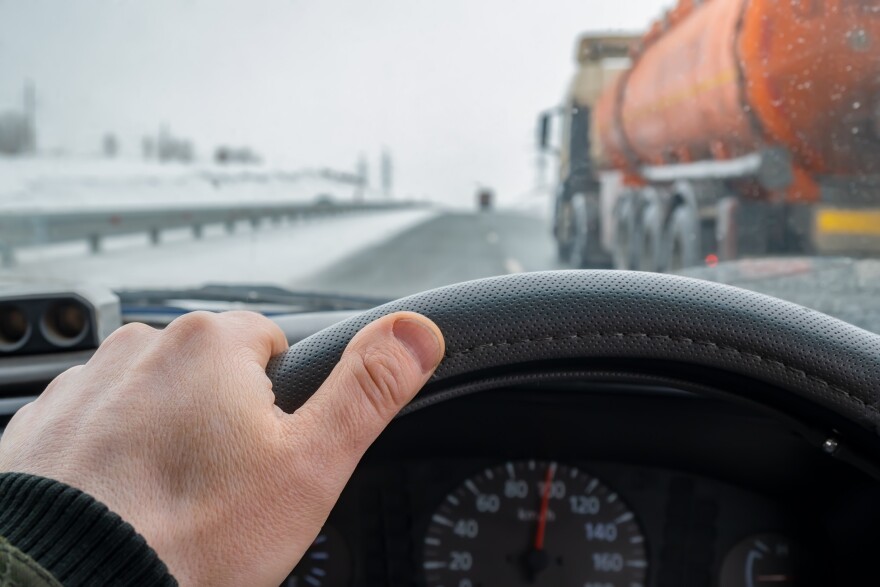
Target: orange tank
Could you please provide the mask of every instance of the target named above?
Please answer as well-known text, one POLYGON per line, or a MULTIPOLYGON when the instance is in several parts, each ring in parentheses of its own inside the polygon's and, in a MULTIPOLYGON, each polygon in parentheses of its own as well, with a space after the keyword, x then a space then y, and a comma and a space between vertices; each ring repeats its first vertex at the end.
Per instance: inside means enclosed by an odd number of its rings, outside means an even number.
POLYGON ((781 146, 790 151, 795 167, 795 184, 788 194, 791 200, 816 200, 815 178, 823 175, 846 176, 880 173, 880 0, 683 0, 646 34, 635 54, 632 67, 601 95, 594 113, 602 148, 612 166, 626 170, 630 178, 637 178, 639 166, 737 157, 766 147, 781 146))

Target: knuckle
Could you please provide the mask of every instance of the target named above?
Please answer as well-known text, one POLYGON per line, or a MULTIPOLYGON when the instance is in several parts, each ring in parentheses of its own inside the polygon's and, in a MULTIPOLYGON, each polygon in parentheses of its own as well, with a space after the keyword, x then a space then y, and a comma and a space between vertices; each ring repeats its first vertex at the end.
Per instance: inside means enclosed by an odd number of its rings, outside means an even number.
POLYGON ((261 325, 267 322, 271 322, 268 318, 263 315, 256 312, 244 310, 229 310, 216 315, 221 319, 239 321, 243 323, 257 325, 261 325))
POLYGON ((194 311, 183 315, 175 319, 165 328, 164 332, 168 335, 173 337, 187 340, 201 337, 209 333, 214 329, 216 317, 213 313, 204 311, 194 311))
POLYGON ((64 371, 56 377, 55 381, 62 379, 68 379, 72 378, 82 371, 85 367, 85 365, 74 365, 64 371))
POLYGON ((105 348, 140 343, 145 338, 156 332, 154 328, 142 323, 135 322, 126 324, 117 329, 106 338, 100 346, 105 348))
POLYGON ((34 405, 35 401, 31 401, 18 408, 10 421, 11 425, 14 421, 16 424, 27 418, 28 415, 32 413, 34 409, 34 405))
POLYGON ((389 353, 370 349, 353 353, 353 366, 355 377, 361 390, 378 414, 384 418, 393 416, 408 400, 400 374, 401 370, 398 359, 389 353))

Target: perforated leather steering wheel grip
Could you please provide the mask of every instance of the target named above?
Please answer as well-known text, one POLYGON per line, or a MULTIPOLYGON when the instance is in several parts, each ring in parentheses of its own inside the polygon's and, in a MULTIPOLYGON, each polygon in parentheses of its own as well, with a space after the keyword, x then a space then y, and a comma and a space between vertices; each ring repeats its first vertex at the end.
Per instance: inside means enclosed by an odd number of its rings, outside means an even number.
POLYGON ((330 373, 350 339, 366 324, 383 315, 403 310, 422 313, 438 324, 446 339, 446 356, 420 397, 436 393, 448 382, 533 362, 619 359, 665 361, 714 369, 771 385, 796 399, 806 400, 876 433, 880 424, 880 336, 812 310, 757 293, 705 281, 655 273, 608 271, 558 271, 511 275, 456 284, 396 300, 325 329, 305 339, 271 361, 267 369, 280 408, 291 413, 315 391, 330 373))

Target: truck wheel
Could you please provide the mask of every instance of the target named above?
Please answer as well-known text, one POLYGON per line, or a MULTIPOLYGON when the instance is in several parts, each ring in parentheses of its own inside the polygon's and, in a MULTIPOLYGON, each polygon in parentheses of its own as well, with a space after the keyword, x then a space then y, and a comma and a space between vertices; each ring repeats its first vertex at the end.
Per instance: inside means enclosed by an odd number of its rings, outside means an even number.
POLYGON ((639 234, 638 235, 637 268, 642 271, 657 272, 663 271, 665 267, 665 256, 663 246, 663 224, 659 206, 655 204, 649 204, 642 210, 639 234))
POLYGON ((594 197, 590 197, 584 194, 575 194, 571 201, 572 221, 572 237, 571 242, 572 246, 570 262, 573 267, 581 269, 598 267, 602 265, 600 246, 598 235, 598 203, 594 197))
POLYGON ((571 259, 573 247, 571 241, 564 242, 557 240, 557 257, 560 263, 569 263, 571 259))
POLYGON ((624 270, 633 269, 636 265, 635 257, 637 246, 638 230, 634 198, 629 196, 621 199, 614 215, 615 221, 615 231, 614 248, 612 254, 614 268, 624 270))
POLYGON ((570 262, 573 248, 572 227, 572 208, 570 200, 568 202, 560 203, 556 211, 555 228, 555 237, 557 248, 557 254, 558 260, 562 263, 566 263, 570 262))
POLYGON ((687 204, 679 204, 674 210, 670 218, 667 245, 667 270, 674 272, 692 266, 698 265, 700 261, 700 232, 701 228, 699 219, 695 210, 687 204))

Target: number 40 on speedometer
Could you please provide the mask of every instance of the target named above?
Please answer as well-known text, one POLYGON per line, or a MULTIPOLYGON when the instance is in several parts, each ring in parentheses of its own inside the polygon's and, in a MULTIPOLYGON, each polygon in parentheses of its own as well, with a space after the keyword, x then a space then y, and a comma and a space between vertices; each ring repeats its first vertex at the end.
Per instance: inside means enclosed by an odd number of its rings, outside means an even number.
POLYGON ((599 480, 575 468, 543 461, 518 461, 490 468, 466 480, 447 496, 432 515, 424 540, 423 562, 426 584, 431 587, 553 586, 590 587, 631 587, 644 585, 647 574, 646 544, 638 521, 619 496, 599 480))

